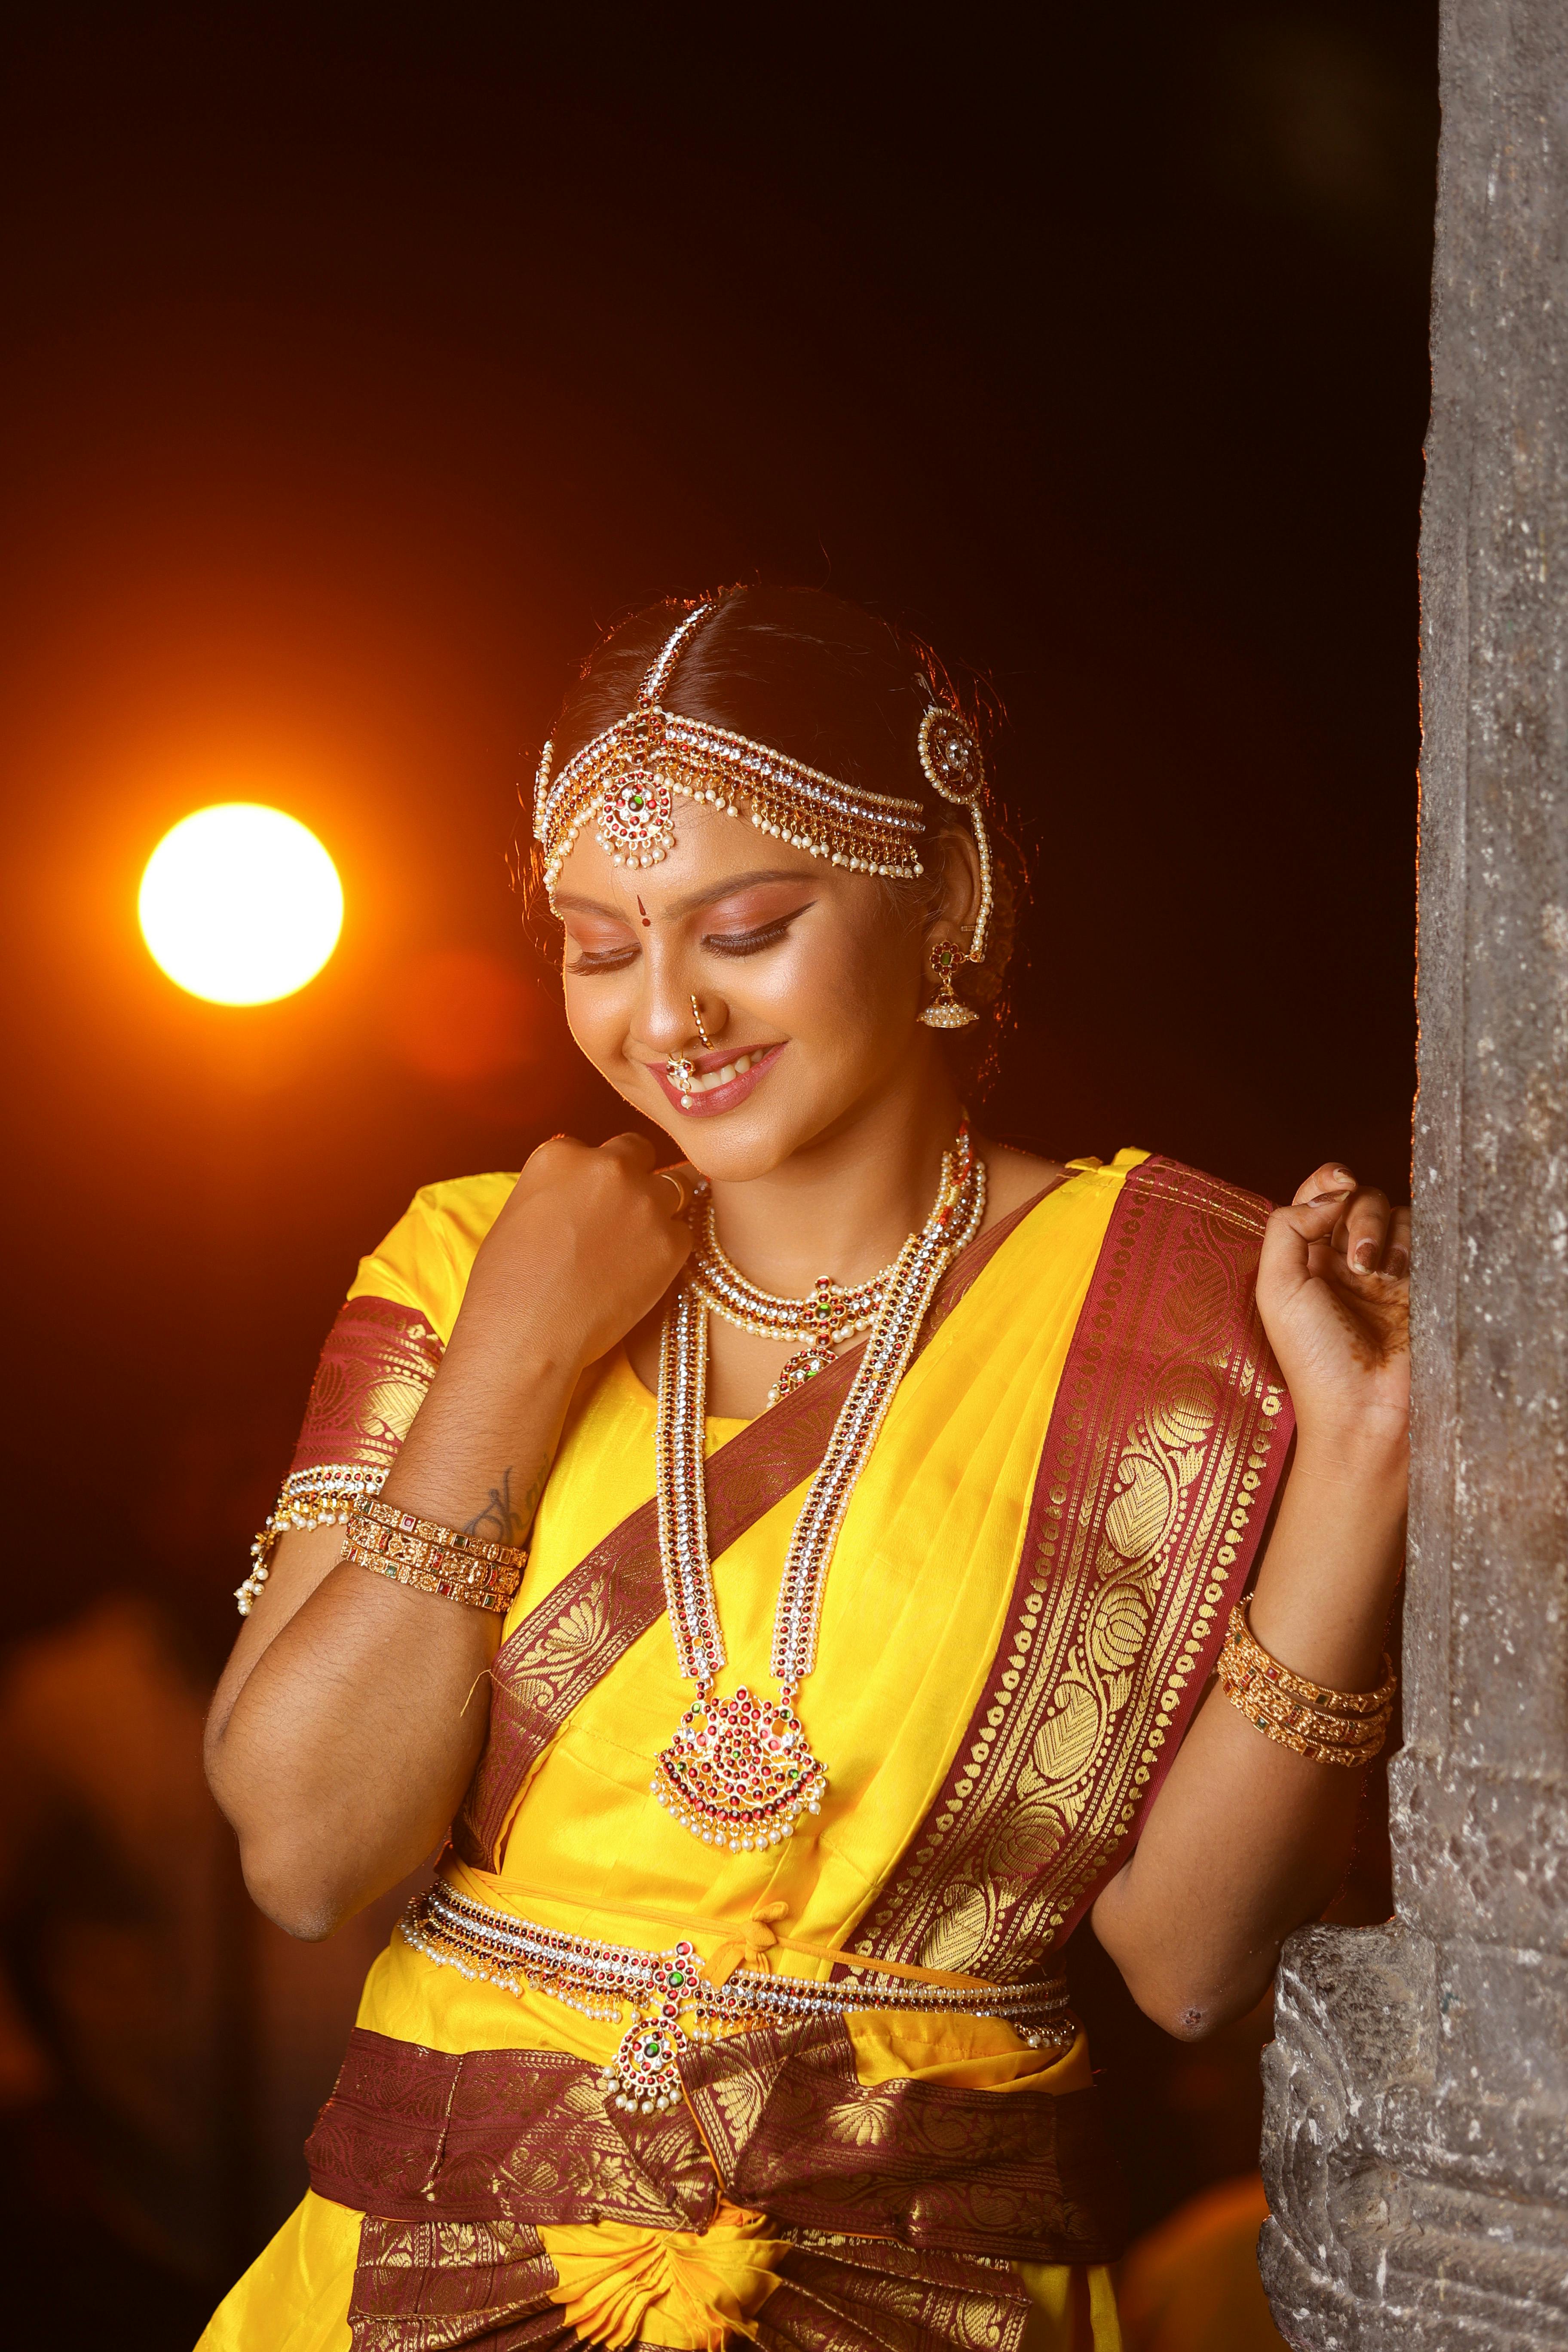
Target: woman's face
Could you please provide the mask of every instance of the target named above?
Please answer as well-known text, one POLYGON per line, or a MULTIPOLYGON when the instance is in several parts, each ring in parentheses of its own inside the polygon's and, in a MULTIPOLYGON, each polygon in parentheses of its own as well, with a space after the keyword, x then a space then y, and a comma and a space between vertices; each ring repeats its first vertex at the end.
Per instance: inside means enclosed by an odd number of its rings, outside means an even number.
POLYGON ((930 1032, 919 1025, 925 940, 879 885, 814 857, 704 803, 676 802, 677 845, 660 864, 636 870, 616 865, 585 827, 558 877, 553 901, 565 927, 564 982, 567 1016, 578 1046, 626 1101, 667 1130, 702 1173, 736 1182, 764 1174, 881 1096, 942 1075, 930 1032), (698 1082, 684 1094, 667 1076, 667 1058, 682 1053, 695 1067, 698 1082), (703 1048, 692 1013, 694 995, 712 1047, 703 1048))

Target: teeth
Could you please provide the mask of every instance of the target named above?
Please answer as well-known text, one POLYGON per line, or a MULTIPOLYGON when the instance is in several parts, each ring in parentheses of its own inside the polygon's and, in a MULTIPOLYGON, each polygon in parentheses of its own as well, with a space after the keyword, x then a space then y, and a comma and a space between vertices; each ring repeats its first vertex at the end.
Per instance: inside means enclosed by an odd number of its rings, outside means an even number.
POLYGON ((699 1075, 693 1081, 694 1091, 710 1091, 731 1082, 763 1059, 765 1048, 737 1055, 733 1062, 725 1065, 716 1071, 699 1075))

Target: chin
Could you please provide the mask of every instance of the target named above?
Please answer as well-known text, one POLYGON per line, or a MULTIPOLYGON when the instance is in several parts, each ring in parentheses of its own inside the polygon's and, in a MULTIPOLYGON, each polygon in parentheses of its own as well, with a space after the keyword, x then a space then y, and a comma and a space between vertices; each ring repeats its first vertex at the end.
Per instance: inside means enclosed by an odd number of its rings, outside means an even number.
POLYGON ((677 1153, 710 1180, 729 1184, 742 1183, 770 1175, 811 1143, 843 1113, 848 1104, 835 1102, 811 1107, 758 1101, 713 1117, 674 1115, 662 1099, 651 1106, 638 1100, 635 1107, 654 1120, 670 1139, 677 1153))
POLYGON ((746 1119, 739 1113, 671 1128, 662 1121, 682 1156, 708 1179, 726 1183, 742 1183, 771 1174, 796 1152, 807 1139, 790 1129, 787 1132, 772 1120, 746 1119))

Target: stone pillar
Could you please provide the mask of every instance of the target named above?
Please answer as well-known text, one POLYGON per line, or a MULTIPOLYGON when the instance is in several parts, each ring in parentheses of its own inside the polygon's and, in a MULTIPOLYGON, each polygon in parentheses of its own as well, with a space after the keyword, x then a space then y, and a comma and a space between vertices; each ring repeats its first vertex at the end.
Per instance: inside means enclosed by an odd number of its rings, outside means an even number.
MULTIPOLYGON (((1440 32, 1443 110, 1433 323, 1434 402, 1421 544, 1424 711, 1419 928, 1420 1091, 1415 1121, 1415 1454, 1405 1650, 1405 1746, 1393 1773, 1396 1920, 1371 1930, 1309 1929, 1289 1940, 1279 1974, 1276 2042, 1266 2058, 1265 2173, 1273 2210, 1259 2252, 1278 2324, 1293 2345, 1310 2347, 1568 2347, 1568 6, 1564 0, 1444 0, 1440 32)), ((1354 810, 1335 816, 1353 840, 1354 810)))

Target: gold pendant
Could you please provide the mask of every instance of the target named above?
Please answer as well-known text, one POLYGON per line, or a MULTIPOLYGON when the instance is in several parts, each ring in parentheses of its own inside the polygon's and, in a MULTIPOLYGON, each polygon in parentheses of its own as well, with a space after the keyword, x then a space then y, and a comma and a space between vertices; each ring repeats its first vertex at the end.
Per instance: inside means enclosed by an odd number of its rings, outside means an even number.
POLYGON ((732 1852, 763 1850, 788 1839, 802 1813, 817 1813, 827 1785, 826 1769, 813 1756, 791 1702, 782 1696, 771 1702, 743 1686, 728 1701, 700 1694, 682 1717, 671 1743, 658 1755, 651 1790, 673 1818, 703 1842, 732 1852))
POLYGON ((770 1407, 829 1368, 837 1359, 833 1347, 827 1342, 813 1342, 786 1360, 768 1393, 768 1403, 770 1407))

